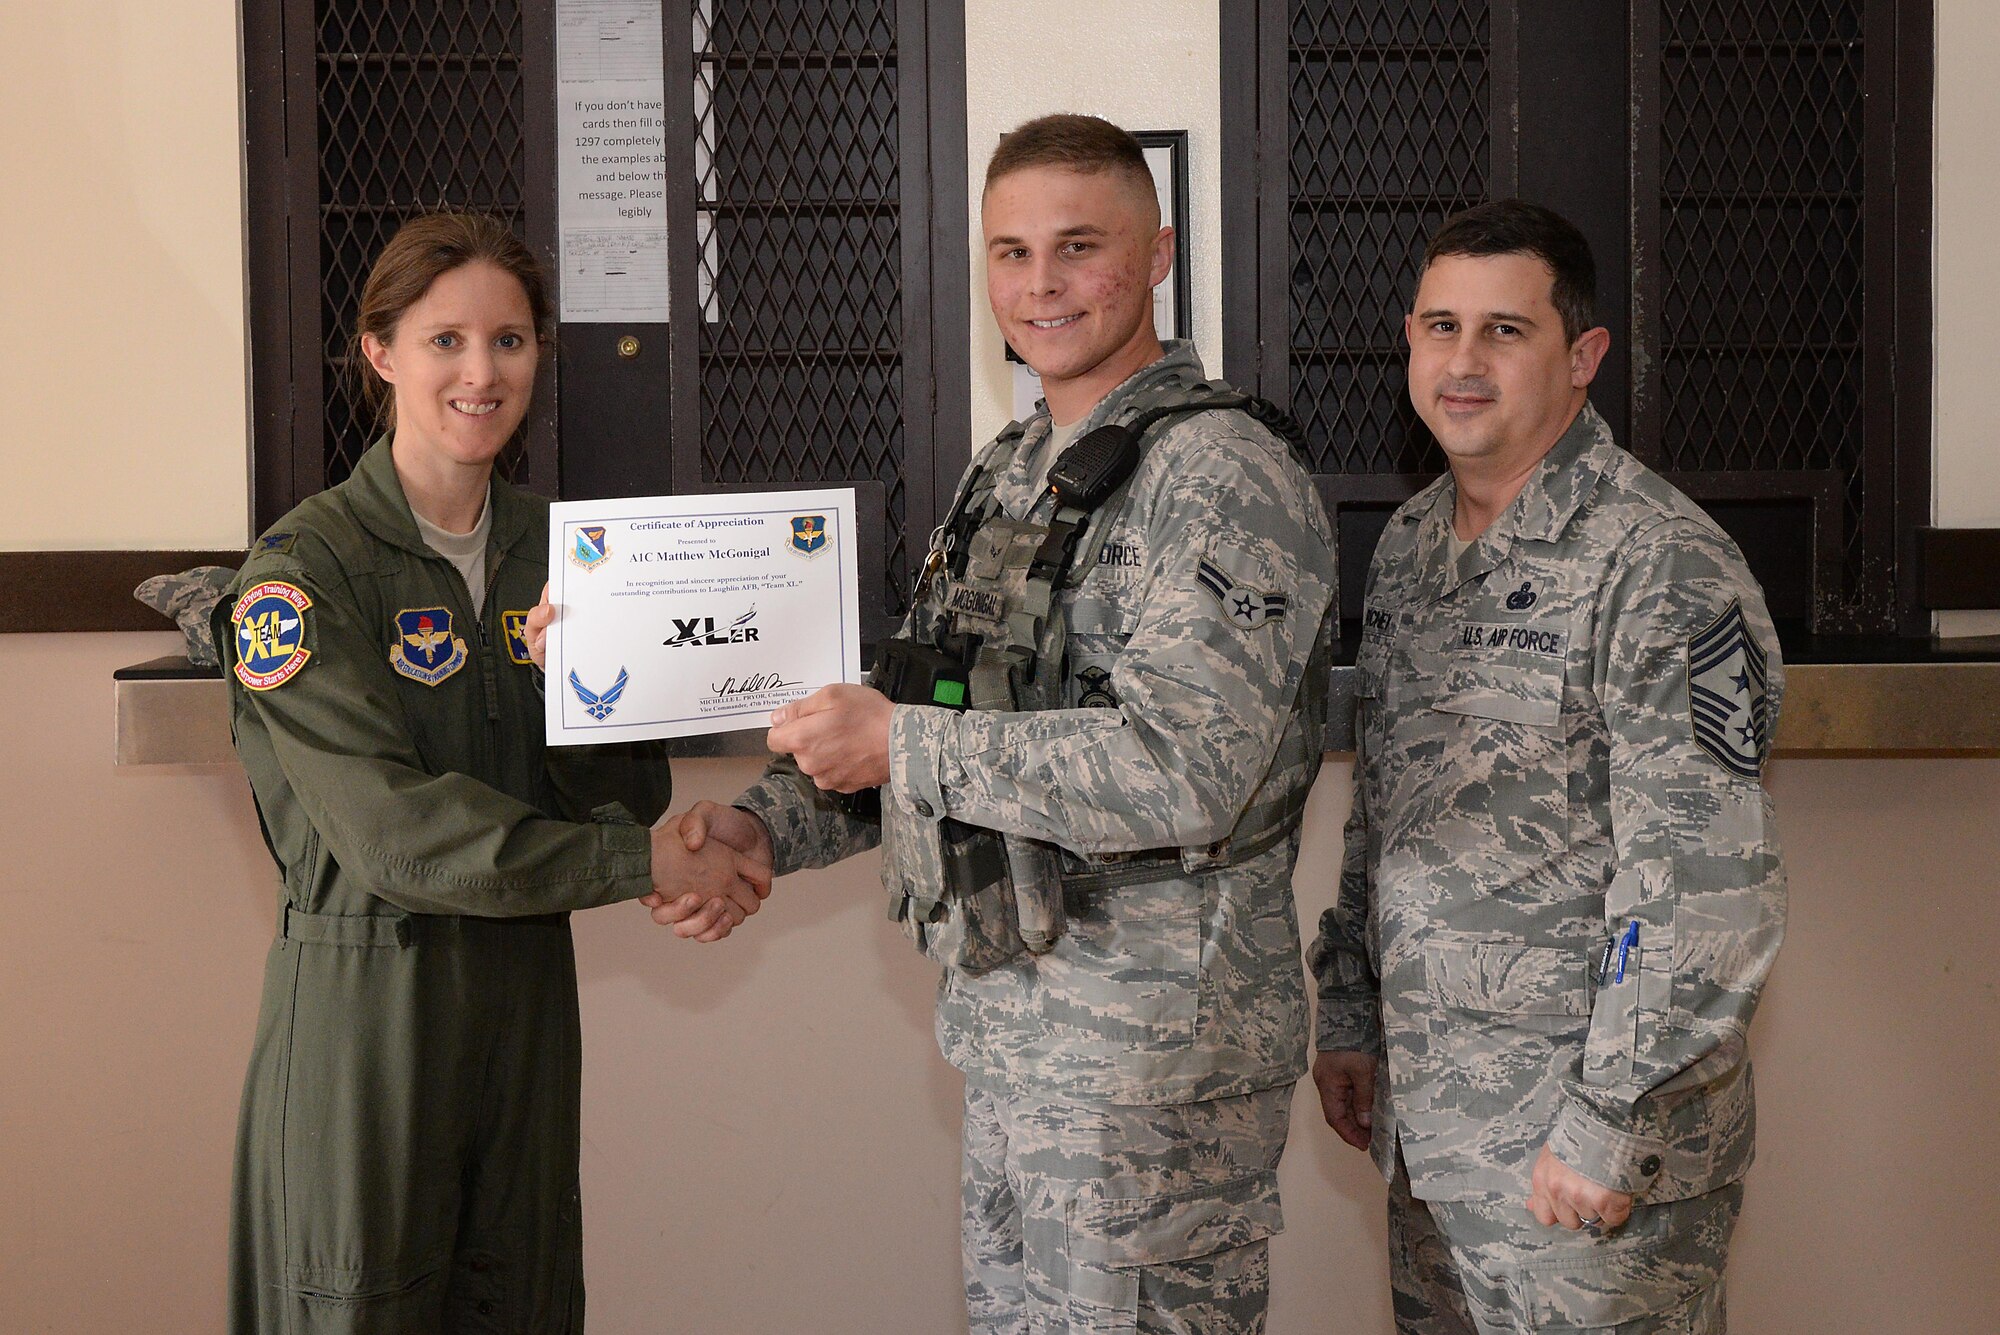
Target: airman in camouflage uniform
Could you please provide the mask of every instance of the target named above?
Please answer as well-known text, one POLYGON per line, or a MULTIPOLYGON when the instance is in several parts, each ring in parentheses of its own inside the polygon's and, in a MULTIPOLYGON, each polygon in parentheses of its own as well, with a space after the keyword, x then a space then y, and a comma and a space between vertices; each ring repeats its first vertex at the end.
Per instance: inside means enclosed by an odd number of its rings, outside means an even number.
POLYGON ((1732 541, 1690 501, 1623 451, 1582 395, 1596 359, 1578 374, 1574 416, 1483 530, 1466 543, 1454 526, 1461 484, 1483 442, 1460 424, 1539 392, 1497 367, 1532 331, 1525 298, 1458 302, 1472 282, 1434 295, 1430 273, 1451 259, 1457 278, 1490 279, 1500 264, 1534 260, 1544 294, 1554 262, 1507 239, 1522 204, 1483 205, 1486 249, 1464 229, 1435 240, 1412 324, 1412 393, 1450 455, 1453 471, 1395 513, 1373 558, 1358 658, 1357 762, 1340 891, 1312 951, 1320 998, 1317 1075, 1337 1127, 1342 1094, 1374 1091, 1372 1117, 1355 1117, 1391 1187, 1391 1265, 1402 1332, 1585 1330, 1721 1332, 1722 1266, 1753 1146, 1753 1095, 1745 1032, 1783 932, 1784 882, 1761 777, 1782 689, 1776 638, 1760 592, 1732 541), (1386 1080, 1366 1063, 1353 1091, 1326 1077, 1354 1052, 1385 1058, 1386 1080), (1427 338, 1463 345, 1419 366, 1427 338))
MULTIPOLYGON (((815 783, 834 785, 803 747, 737 800, 763 822, 779 874, 826 865, 881 841, 892 913, 946 967, 940 983, 936 1031, 944 1055, 966 1075, 963 1243, 970 1324, 976 1332, 1179 1331, 1242 1335, 1262 1329, 1268 1291, 1267 1238, 1281 1228, 1275 1173, 1308 1040, 1291 880, 1301 805, 1320 764, 1334 571, 1328 524, 1310 482, 1279 439, 1242 411, 1176 413, 1145 430, 1137 471, 1095 510, 1012 707, 964 710, 898 702, 889 713, 879 822, 852 815, 815 783), (953 851, 985 841, 1006 872, 974 898, 955 882, 953 851)), ((1152 341, 1146 273, 1098 305, 1085 242, 1041 243, 1047 229, 1119 245, 1123 169, 1033 167, 1000 181, 1039 191, 1016 239, 993 242, 1000 185, 989 171, 987 227, 995 271, 1026 253, 1078 257, 1074 274, 1037 273, 1050 335, 1008 325, 998 278, 989 284, 1004 331, 1043 372, 1051 409, 1062 389, 1069 309, 1129 319, 1131 372, 1067 411, 1072 435, 1219 395, 1188 344, 1152 341)), ((1051 521, 1059 501, 1040 484, 1053 417, 1046 409, 982 449, 960 490, 995 501, 980 535, 1051 521)), ((920 642, 967 619, 982 601, 953 591, 1013 548, 975 536, 968 560, 927 582, 905 629, 920 642)), ((790 750, 781 710, 771 745, 790 750)), ((1033 604, 1033 581, 1006 597, 1033 604)))

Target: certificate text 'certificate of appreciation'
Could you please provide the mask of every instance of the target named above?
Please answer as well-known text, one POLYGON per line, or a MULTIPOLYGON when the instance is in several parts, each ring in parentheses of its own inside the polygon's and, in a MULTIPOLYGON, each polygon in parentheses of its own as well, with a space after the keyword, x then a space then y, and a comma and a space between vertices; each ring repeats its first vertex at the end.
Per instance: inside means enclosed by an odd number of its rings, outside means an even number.
POLYGON ((853 489, 822 490, 565 502, 551 506, 550 598, 559 610, 547 641, 546 730, 551 745, 573 745, 711 733, 767 726, 770 711, 830 683, 861 681, 853 489))

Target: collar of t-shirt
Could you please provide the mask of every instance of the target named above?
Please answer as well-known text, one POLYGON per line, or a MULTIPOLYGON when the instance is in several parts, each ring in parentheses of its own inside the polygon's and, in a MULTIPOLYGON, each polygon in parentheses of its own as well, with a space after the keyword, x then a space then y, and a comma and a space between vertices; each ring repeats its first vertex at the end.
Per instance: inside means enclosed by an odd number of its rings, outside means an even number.
POLYGON ((486 552, 491 524, 490 491, 474 529, 464 534, 454 534, 430 522, 418 513, 413 515, 424 542, 435 552, 449 561, 459 571, 465 582, 476 616, 483 622, 486 587, 486 552))
POLYGON ((1066 426, 1053 426, 1030 458, 1019 458, 995 487, 996 496, 1005 512, 1015 518, 1025 520, 1046 489, 1048 475, 1061 452, 1076 439, 1085 419, 1081 418, 1066 426))

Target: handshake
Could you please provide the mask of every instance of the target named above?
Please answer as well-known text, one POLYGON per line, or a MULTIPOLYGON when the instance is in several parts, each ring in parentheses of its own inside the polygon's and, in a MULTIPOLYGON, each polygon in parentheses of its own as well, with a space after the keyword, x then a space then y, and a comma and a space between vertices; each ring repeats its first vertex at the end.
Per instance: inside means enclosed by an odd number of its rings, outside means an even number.
POLYGON ((641 899, 657 924, 669 926, 681 937, 709 943, 724 938, 758 909, 771 890, 773 853, 769 835, 761 819, 742 810, 703 800, 681 814, 663 817, 651 829, 653 891, 641 899))

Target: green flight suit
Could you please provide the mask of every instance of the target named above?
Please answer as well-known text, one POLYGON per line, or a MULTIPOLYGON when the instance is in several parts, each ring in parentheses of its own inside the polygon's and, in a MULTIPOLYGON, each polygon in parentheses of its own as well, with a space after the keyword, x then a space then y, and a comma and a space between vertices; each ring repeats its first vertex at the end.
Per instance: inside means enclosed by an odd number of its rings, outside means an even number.
POLYGON ((580 1027, 567 911, 634 898, 650 890, 649 822, 667 805, 670 779, 659 748, 545 749, 539 686, 519 634, 546 578, 547 503, 494 481, 484 617, 476 616, 458 570, 422 543, 385 441, 369 451, 348 481, 303 503, 257 542, 214 624, 231 690, 234 734, 284 886, 240 1120, 232 1230, 231 1323, 236 1332, 580 1331, 583 1305, 578 1187, 580 1027))

